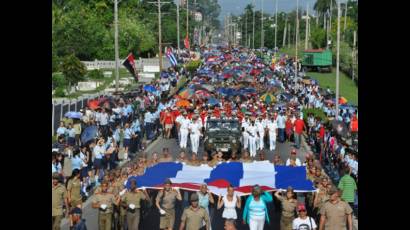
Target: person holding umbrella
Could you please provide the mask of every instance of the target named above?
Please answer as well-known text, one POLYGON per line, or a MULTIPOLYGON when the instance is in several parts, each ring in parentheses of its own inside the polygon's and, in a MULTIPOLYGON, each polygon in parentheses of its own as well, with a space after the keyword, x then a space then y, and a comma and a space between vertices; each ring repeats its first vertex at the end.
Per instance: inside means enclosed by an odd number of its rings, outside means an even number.
POLYGON ((266 220, 269 224, 269 217, 267 207, 267 203, 274 201, 272 197, 268 192, 262 192, 262 191, 259 185, 255 185, 252 189, 252 194, 247 199, 245 205, 242 220, 243 218, 243 224, 249 224, 249 230, 263 230, 265 222, 266 220))

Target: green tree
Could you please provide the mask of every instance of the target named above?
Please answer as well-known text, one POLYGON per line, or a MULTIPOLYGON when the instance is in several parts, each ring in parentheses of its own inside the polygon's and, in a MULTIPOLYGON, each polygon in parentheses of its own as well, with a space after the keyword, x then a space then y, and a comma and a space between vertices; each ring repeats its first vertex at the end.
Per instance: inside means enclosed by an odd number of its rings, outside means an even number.
POLYGON ((324 29, 317 26, 312 26, 311 29, 310 41, 313 49, 324 48, 326 45, 326 32, 324 29))
POLYGON ((71 86, 76 85, 79 81, 83 80, 87 72, 85 65, 73 54, 71 54, 64 57, 60 68, 64 76, 65 80, 68 84, 68 91, 70 90, 71 86))

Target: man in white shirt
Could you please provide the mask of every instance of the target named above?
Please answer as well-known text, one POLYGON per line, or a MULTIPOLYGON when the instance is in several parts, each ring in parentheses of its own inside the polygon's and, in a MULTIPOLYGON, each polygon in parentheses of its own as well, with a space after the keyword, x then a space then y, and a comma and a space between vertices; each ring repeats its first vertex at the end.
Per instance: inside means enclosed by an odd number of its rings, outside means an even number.
POLYGON ((316 230, 317 228, 317 226, 314 220, 315 219, 308 216, 307 217, 307 212, 304 204, 302 203, 298 205, 297 210, 298 214, 298 218, 294 219, 292 225, 292 230, 316 230))
POLYGON ((257 127, 255 124, 255 122, 253 118, 251 121, 251 124, 247 127, 245 131, 248 132, 249 138, 248 136, 249 146, 249 150, 251 158, 256 156, 256 147, 257 131, 257 127))
POLYGON ((271 120, 267 123, 267 127, 269 136, 269 147, 270 151, 274 151, 276 147, 276 142, 277 132, 277 123, 274 119, 274 116, 271 116, 271 120))
POLYGON ((105 109, 103 109, 101 114, 100 115, 100 125, 101 131, 104 137, 106 137, 108 134, 108 125, 109 115, 107 114, 105 109))
POLYGON ((199 143, 199 139, 201 135, 201 130, 202 126, 201 123, 198 118, 198 115, 195 114, 192 121, 189 125, 189 127, 191 143, 192 152, 198 153, 199 143))
POLYGON ((258 119, 255 123, 257 127, 257 131, 259 135, 258 134, 257 143, 257 149, 259 150, 263 150, 264 148, 264 139, 265 129, 266 127, 263 122, 262 119, 261 114, 258 119))
POLYGON ((154 117, 150 110, 145 113, 144 119, 146 132, 147 134, 147 139, 149 140, 151 139, 153 135, 152 135, 154 123, 154 117))
POLYGON ((180 122, 180 130, 179 128, 180 135, 179 133, 180 139, 180 148, 187 148, 188 130, 190 122, 190 121, 187 117, 187 112, 185 111, 183 112, 183 116, 184 117, 180 118, 179 124, 180 122))
POLYGON ((247 114, 246 116, 243 120, 241 125, 243 132, 242 130, 243 138, 243 147, 245 150, 248 149, 249 141, 249 135, 247 131, 246 130, 249 125, 249 118, 247 114))
POLYGON ((277 120, 278 132, 279 136, 279 140, 282 144, 285 140, 285 129, 286 119, 287 119, 283 112, 282 112, 278 115, 277 120))

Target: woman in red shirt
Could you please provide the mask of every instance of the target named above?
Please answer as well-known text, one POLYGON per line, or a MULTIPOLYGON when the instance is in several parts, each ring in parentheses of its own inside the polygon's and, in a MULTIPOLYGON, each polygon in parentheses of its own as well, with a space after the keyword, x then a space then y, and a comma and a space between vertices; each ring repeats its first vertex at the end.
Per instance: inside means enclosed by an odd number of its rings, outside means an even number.
POLYGON ((289 115, 288 117, 285 124, 285 130, 287 137, 287 141, 290 142, 291 140, 291 136, 293 132, 293 125, 289 115))
POLYGON ((164 128, 165 126, 165 134, 167 139, 171 138, 170 137, 171 129, 172 129, 174 124, 174 120, 175 120, 173 115, 170 110, 169 108, 164 115, 162 122, 164 128))

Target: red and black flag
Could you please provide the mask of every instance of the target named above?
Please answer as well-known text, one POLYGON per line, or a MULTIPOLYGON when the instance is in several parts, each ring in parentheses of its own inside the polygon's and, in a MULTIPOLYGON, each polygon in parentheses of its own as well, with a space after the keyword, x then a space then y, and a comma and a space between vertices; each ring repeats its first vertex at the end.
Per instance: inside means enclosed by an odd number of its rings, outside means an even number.
POLYGON ((137 82, 138 82, 138 75, 136 69, 134 56, 131 52, 127 57, 122 64, 123 64, 132 75, 137 82))
POLYGON ((185 39, 184 40, 184 45, 186 49, 190 49, 190 44, 188 34, 187 34, 185 39))

